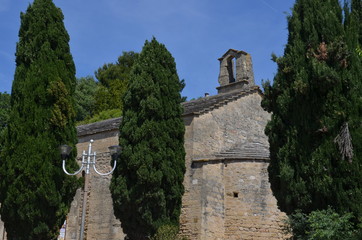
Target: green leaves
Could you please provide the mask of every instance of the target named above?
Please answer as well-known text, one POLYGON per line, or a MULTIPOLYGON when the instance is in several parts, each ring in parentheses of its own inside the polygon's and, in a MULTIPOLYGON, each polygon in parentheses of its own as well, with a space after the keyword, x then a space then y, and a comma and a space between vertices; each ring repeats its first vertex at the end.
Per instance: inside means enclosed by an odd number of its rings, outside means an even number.
POLYGON ((361 123, 361 84, 362 64, 355 50, 361 35, 360 26, 361 1, 352 1, 352 8, 346 4, 345 14, 337 0, 320 1, 316 0, 298 0, 295 5, 288 19, 289 36, 284 55, 280 57, 272 56, 278 65, 278 71, 272 84, 268 82, 264 83, 265 93, 265 98, 262 102, 263 108, 272 114, 271 120, 267 125, 265 132, 269 139, 271 161, 269 167, 269 175, 272 189, 277 199, 281 210, 291 213, 296 209, 300 209, 306 213, 331 206, 339 213, 352 212, 355 220, 362 217, 362 211, 360 205, 362 201, 361 188, 362 168, 361 147, 362 142, 361 133, 361 125, 350 126, 352 148, 354 152, 353 162, 343 161, 343 155, 334 140, 340 133, 341 126, 355 122, 361 123))
POLYGON ((5 130, 9 120, 10 106, 10 94, 7 94, 6 92, 4 93, 0 93, 0 153, 5 141, 5 130))
POLYGON ((329 207, 325 210, 320 210, 314 211, 309 214, 303 214, 302 212, 298 211, 290 216, 288 222, 292 229, 290 229, 293 234, 295 239, 302 240, 335 240, 342 239, 355 240, 359 239, 358 233, 354 229, 354 227, 351 221, 353 217, 351 213, 341 214, 341 215, 336 212, 329 207))
MULTIPOLYGON (((16 60, 16 70, 12 88, 10 113, 4 136, 5 142, 0 157, 0 188, 1 216, 8 234, 8 239, 15 239, 19 240, 36 239, 43 240, 56 239, 60 228, 63 223, 78 185, 76 178, 67 176, 62 172, 58 146, 65 143, 74 147, 77 141, 74 123, 75 119, 74 102, 73 96, 75 89, 75 67, 69 49, 69 37, 65 29, 61 10, 54 5, 51 0, 35 0, 21 16, 21 26, 19 32, 19 41, 17 45, 16 60)), ((77 165, 74 159, 76 152, 74 150, 68 163, 73 167, 77 165)))
POLYGON ((117 109, 122 110, 122 99, 124 95, 127 90, 130 76, 131 69, 139 54, 132 51, 127 52, 123 52, 116 63, 105 64, 95 72, 96 77, 99 81, 99 85, 95 93, 95 107, 94 111, 96 114, 102 111, 113 109, 117 109))
POLYGON ((361 57, 362 57, 362 49, 359 45, 356 49, 357 54, 361 57))
POLYGON ((183 84, 178 78, 174 60, 163 44, 158 43, 155 38, 151 42, 146 41, 142 51, 133 66, 130 77, 128 89, 123 99, 123 120, 120 127, 120 144, 124 150, 121 155, 119 165, 112 178, 111 189, 116 216, 121 220, 123 229, 131 239, 144 239, 148 236, 154 234, 159 226, 170 223, 178 225, 181 204, 181 199, 184 189, 182 184, 185 167, 184 158, 185 154, 183 146, 184 125, 181 116, 182 111, 181 106, 182 99, 180 95, 183 84))
POLYGON ((94 96, 97 90, 97 84, 93 77, 88 76, 88 77, 81 78, 77 79, 77 83, 75 91, 75 103, 76 117, 76 121, 82 121, 86 119, 88 119, 93 115, 95 111, 94 107, 96 100, 95 96, 94 96))

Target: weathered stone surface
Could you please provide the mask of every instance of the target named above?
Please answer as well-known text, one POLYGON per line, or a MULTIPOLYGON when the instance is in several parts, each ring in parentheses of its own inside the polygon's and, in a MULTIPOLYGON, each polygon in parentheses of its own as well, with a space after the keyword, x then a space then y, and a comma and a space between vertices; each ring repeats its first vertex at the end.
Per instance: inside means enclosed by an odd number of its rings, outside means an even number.
POLYGON ((184 183, 186 191, 183 197, 183 206, 181 218, 181 235, 186 236, 190 239, 206 239, 210 240, 225 239, 283 239, 282 227, 285 214, 279 211, 275 199, 272 194, 268 180, 267 169, 269 158, 269 146, 264 131, 265 126, 270 117, 260 106, 262 96, 259 91, 244 91, 240 94, 234 91, 228 94, 236 96, 233 100, 225 103, 220 107, 198 114, 201 111, 196 111, 185 119, 186 127, 185 141, 186 157, 186 171, 184 183))
POLYGON ((220 94, 214 96, 210 96, 194 100, 188 102, 182 103, 184 110, 184 117, 187 115, 201 115, 223 106, 230 102, 234 101, 244 96, 252 94, 257 92, 261 94, 261 92, 258 86, 252 86, 250 87, 245 87, 242 89, 233 90, 220 94))
POLYGON ((247 145, 256 147, 252 149, 257 155, 259 150, 261 155, 265 154, 265 149, 268 149, 268 142, 266 137, 264 134, 264 128, 269 118, 269 114, 260 108, 261 95, 257 92, 255 92, 250 94, 242 96, 237 100, 230 102, 222 107, 215 109, 211 112, 202 115, 194 119, 193 138, 194 145, 193 154, 193 159, 204 158, 210 158, 222 153, 233 149, 243 154, 244 150, 242 147, 247 145))
MULTIPOLYGON (((109 188, 111 177, 111 175, 105 176, 97 175, 91 168, 91 173, 88 178, 89 188, 87 200, 85 231, 85 239, 90 240, 115 240, 124 239, 125 236, 122 230, 120 221, 115 218, 113 209, 113 205, 111 195, 109 188)), ((94 141, 92 145, 92 151, 96 152, 97 170, 103 173, 109 172, 112 169, 110 164, 111 160, 108 149, 109 146, 118 144, 118 130, 119 126, 115 125, 108 125, 101 122, 101 124, 97 123, 97 126, 104 124, 106 133, 90 131, 90 135, 83 134, 83 135, 79 137, 79 127, 78 129, 79 143, 77 145, 79 163, 80 163, 83 150, 87 151, 89 143, 83 139, 93 139, 93 135, 100 136, 105 136, 94 141)), ((67 217, 66 240, 78 240, 81 221, 83 194, 80 188, 78 190, 72 204, 70 212, 67 217)), ((108 121, 108 123, 120 123, 119 119, 112 119, 112 121, 108 121)), ((91 124, 86 127, 92 129, 91 124)))
POLYGON ((5 231, 4 224, 0 219, 0 240, 6 240, 6 232, 5 231))
POLYGON ((243 51, 239 51, 234 49, 230 49, 219 59, 220 63, 220 71, 218 80, 220 85, 217 89, 219 90, 218 93, 222 93, 231 90, 239 87, 233 83, 238 83, 242 82, 243 84, 247 84, 250 86, 254 86, 254 76, 252 67, 252 63, 251 56, 247 53, 243 51))
POLYGON ((272 194, 268 180, 267 167, 268 163, 264 162, 245 162, 235 161, 227 162, 224 163, 224 172, 223 172, 225 188, 225 216, 225 239, 267 239, 279 239, 283 238, 282 229, 283 224, 282 220, 285 215, 280 212, 276 207, 276 201, 272 194))

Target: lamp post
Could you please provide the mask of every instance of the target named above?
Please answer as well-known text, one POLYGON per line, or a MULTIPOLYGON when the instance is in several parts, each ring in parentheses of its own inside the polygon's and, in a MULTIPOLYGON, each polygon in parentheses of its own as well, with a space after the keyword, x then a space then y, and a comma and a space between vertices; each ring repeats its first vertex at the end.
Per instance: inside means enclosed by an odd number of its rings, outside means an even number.
POLYGON ((94 170, 98 174, 104 176, 108 175, 112 173, 116 167, 116 160, 118 157, 121 150, 121 147, 117 145, 109 147, 110 152, 113 162, 114 160, 114 165, 111 171, 107 173, 102 173, 97 170, 96 165, 96 152, 92 152, 92 146, 93 140, 90 141, 88 148, 88 154, 83 150, 81 166, 76 172, 70 173, 66 170, 65 165, 65 161, 69 156, 70 152, 72 149, 69 145, 64 145, 60 146, 60 152, 63 160, 62 165, 63 171, 68 175, 78 175, 85 167, 84 182, 85 182, 84 187, 84 193, 82 207, 82 217, 81 222, 80 235, 79 240, 83 240, 84 236, 84 227, 86 212, 86 207, 88 191, 88 176, 90 173, 90 169, 92 165, 94 170))

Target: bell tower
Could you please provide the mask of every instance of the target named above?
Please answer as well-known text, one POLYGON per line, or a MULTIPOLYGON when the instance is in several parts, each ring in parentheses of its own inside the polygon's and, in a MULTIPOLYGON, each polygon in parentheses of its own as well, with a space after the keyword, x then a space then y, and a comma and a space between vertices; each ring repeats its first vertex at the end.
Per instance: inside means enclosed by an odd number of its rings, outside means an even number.
POLYGON ((245 85, 250 86, 255 85, 253 72, 252 65, 252 60, 250 54, 243 51, 233 50, 235 49, 229 49, 222 57, 218 59, 220 62, 220 71, 218 79, 219 85, 221 86, 217 87, 218 93, 223 93, 238 89, 242 89, 245 85))

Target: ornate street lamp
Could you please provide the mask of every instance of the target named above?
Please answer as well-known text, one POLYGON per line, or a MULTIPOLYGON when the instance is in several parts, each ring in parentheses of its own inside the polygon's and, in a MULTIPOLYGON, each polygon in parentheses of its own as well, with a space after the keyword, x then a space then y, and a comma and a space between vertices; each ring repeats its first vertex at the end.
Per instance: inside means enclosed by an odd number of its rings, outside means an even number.
POLYGON ((66 170, 65 165, 65 161, 69 156, 72 149, 69 145, 61 145, 60 150, 61 156, 63 160, 62 164, 63 170, 67 175, 78 175, 85 167, 84 181, 85 181, 83 194, 82 214, 80 234, 79 240, 83 240, 84 232, 84 227, 86 211, 86 206, 88 191, 88 176, 90 173, 90 167, 93 166, 94 171, 98 174, 104 176, 108 175, 112 173, 116 167, 116 161, 121 151, 121 147, 117 145, 108 147, 114 164, 114 165, 111 171, 107 173, 102 173, 97 170, 96 165, 96 152, 92 152, 92 146, 93 140, 90 141, 88 148, 88 154, 83 150, 81 166, 76 172, 70 173, 66 170))

